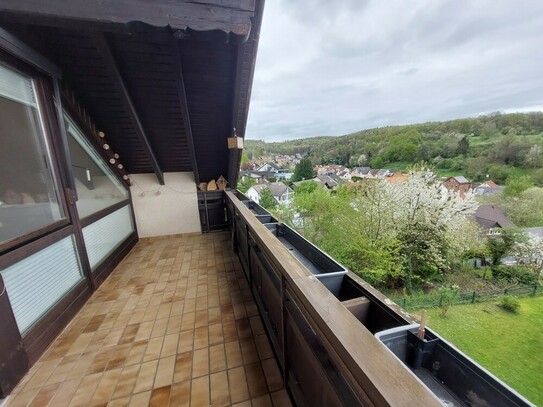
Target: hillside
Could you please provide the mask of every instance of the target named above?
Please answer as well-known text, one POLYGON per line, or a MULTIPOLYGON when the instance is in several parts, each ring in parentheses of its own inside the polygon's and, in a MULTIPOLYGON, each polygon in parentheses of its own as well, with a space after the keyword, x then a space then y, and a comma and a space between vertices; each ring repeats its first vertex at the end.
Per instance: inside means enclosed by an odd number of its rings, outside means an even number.
POLYGON ((530 175, 537 184, 543 185, 543 112, 530 113, 500 114, 440 122, 432 122, 401 126, 394 126, 364 130, 351 134, 335 137, 319 137, 272 143, 256 140, 245 140, 245 153, 257 157, 279 154, 308 154, 313 164, 334 163, 350 166, 367 166, 400 170, 415 162, 425 161, 435 166, 441 174, 452 173, 462 173, 475 181, 480 181, 488 175, 497 182, 503 182, 511 175, 530 175))

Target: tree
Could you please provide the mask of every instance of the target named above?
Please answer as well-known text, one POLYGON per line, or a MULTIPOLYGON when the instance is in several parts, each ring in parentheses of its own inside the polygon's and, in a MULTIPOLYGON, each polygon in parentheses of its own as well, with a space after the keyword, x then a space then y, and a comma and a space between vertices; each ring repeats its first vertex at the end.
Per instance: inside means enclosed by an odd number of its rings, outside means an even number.
POLYGON ((411 168, 408 181, 403 183, 386 183, 385 187, 390 195, 394 207, 393 216, 398 239, 402 245, 401 258, 404 270, 404 279, 406 290, 410 294, 415 282, 429 278, 437 272, 444 270, 447 262, 448 235, 447 231, 451 225, 462 221, 469 215, 474 212, 477 206, 474 196, 470 191, 462 199, 456 194, 445 192, 435 180, 435 175, 426 165, 420 164, 411 168))
POLYGON ((241 181, 240 183, 238 179, 238 185, 237 188, 240 192, 245 193, 249 190, 250 187, 256 184, 256 182, 253 178, 245 177, 245 181, 241 181))
POLYGON ((538 280, 542 277, 543 269, 543 238, 536 235, 529 235, 522 239, 519 239, 512 249, 513 254, 524 264, 531 266, 538 280))
MULTIPOLYGON (((282 208, 278 217, 296 229, 311 241, 344 264, 351 270, 374 284, 385 284, 391 287, 405 286, 409 294, 415 285, 421 283, 439 272, 448 270, 451 260, 448 255, 450 247, 461 253, 460 247, 465 240, 462 228, 467 217, 477 206, 473 196, 470 192, 462 199, 443 190, 435 180, 435 173, 423 166, 418 166, 411 170, 408 182, 393 184, 380 180, 365 182, 355 189, 339 188, 333 194, 320 188, 305 186, 296 190, 292 205, 288 208, 282 208)), ((478 249, 476 244, 469 244, 466 250, 478 249)), ((478 234, 476 229, 470 230, 470 236, 478 234)))
POLYGON ((534 186, 530 176, 512 176, 507 179, 506 183, 506 187, 504 191, 504 196, 519 196, 523 192, 534 186))
POLYGON ((525 164, 529 167, 535 168, 542 167, 543 165, 543 149, 541 146, 537 145, 533 145, 530 149, 526 155, 525 160, 525 164))
POLYGON ((513 230, 504 228, 499 235, 495 235, 487 239, 487 243, 488 251, 490 255, 491 259, 491 267, 495 267, 500 265, 502 258, 509 254, 513 248, 517 240, 517 233, 513 230))
POLYGON ((312 164, 308 157, 304 157, 296 166, 291 181, 295 182, 303 180, 312 179, 314 173, 312 164))
POLYGON ((457 152, 458 155, 467 155, 467 154, 469 150, 469 140, 467 136, 463 136, 458 143, 457 152))
POLYGON ((383 167, 384 163, 384 162, 381 156, 376 156, 371 162, 370 164, 372 168, 379 169, 383 167))
POLYGON ((301 194, 303 193, 308 194, 313 193, 316 189, 320 187, 318 183, 317 182, 309 181, 305 181, 298 185, 295 190, 295 194, 301 194))
POLYGON ((273 196, 269 188, 268 189, 267 187, 262 189, 260 195, 259 204, 264 208, 270 210, 275 208, 278 204, 276 200, 273 196))
POLYGON ((368 159, 369 158, 365 155, 367 154, 360 154, 357 160, 357 164, 360 166, 365 165, 367 163, 368 159))

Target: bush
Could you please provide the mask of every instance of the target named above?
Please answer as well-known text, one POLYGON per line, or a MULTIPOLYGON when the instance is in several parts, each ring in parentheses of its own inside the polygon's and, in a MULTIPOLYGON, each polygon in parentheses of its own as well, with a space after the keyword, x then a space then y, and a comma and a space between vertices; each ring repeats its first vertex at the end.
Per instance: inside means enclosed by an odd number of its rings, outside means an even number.
POLYGON ((537 283, 537 277, 533 271, 530 267, 522 266, 510 266, 500 265, 492 267, 492 274, 493 278, 497 280, 501 280, 505 281, 509 283, 527 285, 533 285, 537 283))
POLYGON ((440 295, 440 305, 441 311, 440 316, 444 318, 448 310, 455 302, 455 301, 459 295, 460 290, 458 285, 452 285, 449 287, 444 286, 439 288, 438 292, 440 295))
POLYGON ((500 298, 499 307, 509 312, 516 313, 518 313, 521 305, 520 302, 516 296, 509 295, 505 295, 500 298))

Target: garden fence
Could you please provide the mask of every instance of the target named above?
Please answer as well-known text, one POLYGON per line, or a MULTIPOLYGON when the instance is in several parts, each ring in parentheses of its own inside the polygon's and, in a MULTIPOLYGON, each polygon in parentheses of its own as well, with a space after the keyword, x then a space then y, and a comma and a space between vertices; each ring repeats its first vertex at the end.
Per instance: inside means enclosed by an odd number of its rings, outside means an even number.
MULTIPOLYGON (((498 290, 494 290, 466 292, 461 292, 452 300, 452 304, 459 304, 481 302, 488 301, 503 295, 512 295, 520 297, 527 296, 533 296, 543 294, 543 288, 537 284, 533 286, 526 286, 512 287, 498 290)), ((396 303, 404 308, 414 309, 440 307, 442 304, 444 299, 443 295, 438 293, 434 294, 407 297, 393 298, 396 303)))

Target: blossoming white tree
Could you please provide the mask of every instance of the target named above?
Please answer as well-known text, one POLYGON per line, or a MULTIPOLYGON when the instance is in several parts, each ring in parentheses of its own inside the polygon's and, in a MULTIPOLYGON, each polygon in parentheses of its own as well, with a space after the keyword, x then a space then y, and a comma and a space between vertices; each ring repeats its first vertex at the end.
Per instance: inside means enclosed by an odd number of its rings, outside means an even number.
POLYGON ((465 222, 468 215, 472 214, 477 209, 477 203, 473 194, 469 192, 462 197, 457 193, 446 190, 435 179, 435 173, 425 166, 421 165, 412 167, 407 181, 402 183, 386 183, 385 189, 394 205, 394 221, 396 228, 398 240, 402 243, 403 248, 401 252, 405 275, 405 285, 408 292, 412 289, 413 277, 425 278, 444 268, 447 252, 450 246, 452 235, 449 231, 457 229, 457 225, 465 222))
POLYGON ((407 182, 389 183, 382 180, 370 180, 354 192, 341 187, 332 194, 316 186, 311 191, 301 187, 296 192, 293 204, 289 209, 290 213, 298 215, 300 222, 294 222, 294 217, 285 212, 277 213, 278 217, 300 231, 310 240, 328 252, 352 270, 361 274, 374 283, 385 283, 395 287, 397 282, 403 283, 409 293, 414 282, 425 280, 440 271, 446 270, 448 266, 447 252, 454 249, 459 258, 463 250, 474 249, 467 244, 478 233, 475 227, 465 227, 468 217, 478 206, 472 193, 467 193, 462 197, 443 188, 435 179, 435 174, 426 166, 416 166, 411 170, 407 182))
POLYGON ((527 265, 531 266, 538 278, 543 277, 543 239, 539 236, 530 233, 526 238, 516 243, 513 249, 513 253, 517 258, 520 261, 527 265))

